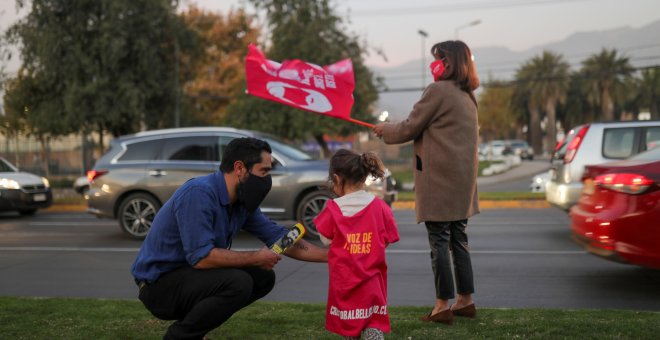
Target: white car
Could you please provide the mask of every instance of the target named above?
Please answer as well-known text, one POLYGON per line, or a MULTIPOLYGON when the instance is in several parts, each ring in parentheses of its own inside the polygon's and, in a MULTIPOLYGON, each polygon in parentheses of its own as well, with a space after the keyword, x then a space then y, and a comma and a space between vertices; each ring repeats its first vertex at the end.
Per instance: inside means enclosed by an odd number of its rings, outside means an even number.
POLYGON ((29 173, 20 171, 13 165, 0 156, 0 212, 9 211, 16 211, 22 215, 29 215, 33 214, 40 208, 48 208, 52 203, 52 194, 49 182, 46 178, 29 173))
POLYGON ((547 172, 540 173, 534 176, 533 177, 530 184, 530 188, 531 192, 540 193, 544 193, 546 190, 546 186, 551 177, 551 175, 550 171, 545 171, 547 172))
POLYGON ((587 165, 596 165, 617 160, 622 160, 655 147, 660 139, 660 121, 632 121, 596 122, 580 125, 570 130, 562 142, 555 151, 551 160, 551 177, 546 187, 546 200, 552 205, 568 211, 578 200, 582 193, 582 176, 587 165))

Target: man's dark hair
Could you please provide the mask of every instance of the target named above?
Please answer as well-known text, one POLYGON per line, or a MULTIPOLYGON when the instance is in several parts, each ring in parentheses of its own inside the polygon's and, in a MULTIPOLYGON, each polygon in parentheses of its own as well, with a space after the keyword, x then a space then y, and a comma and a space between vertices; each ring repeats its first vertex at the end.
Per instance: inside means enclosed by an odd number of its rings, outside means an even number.
POLYGON ((272 153, 270 145, 265 141, 250 137, 246 137, 242 138, 237 138, 231 141, 224 149, 221 163, 219 168, 221 172, 226 173, 233 171, 235 161, 242 161, 248 170, 249 172, 253 166, 262 161, 261 154, 264 151, 272 153))

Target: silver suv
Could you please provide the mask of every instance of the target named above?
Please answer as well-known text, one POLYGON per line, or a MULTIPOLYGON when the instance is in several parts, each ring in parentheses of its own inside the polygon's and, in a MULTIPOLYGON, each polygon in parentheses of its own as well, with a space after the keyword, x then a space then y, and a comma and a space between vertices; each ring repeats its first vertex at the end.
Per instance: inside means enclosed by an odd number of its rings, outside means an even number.
MULTIPOLYGON (((254 137, 265 140, 270 144, 273 152, 272 189, 260 207, 265 214, 274 219, 301 221, 312 235, 317 235, 313 221, 332 194, 325 189, 328 176, 328 160, 314 160, 304 152, 267 134, 231 128, 209 127, 205 128, 188 128, 157 130, 119 137, 112 141, 109 151, 101 157, 87 174, 90 185, 85 194, 88 206, 88 212, 97 216, 118 219, 121 230, 132 237, 140 239, 145 237, 158 210, 180 185, 191 178, 208 174, 218 170, 224 148, 232 139, 242 137, 254 137)), ((391 177, 388 172, 385 180, 367 180, 367 189, 391 204, 396 198, 396 192, 391 177)))
POLYGON ((546 200, 554 206, 567 210, 578 201, 582 190, 582 176, 586 165, 593 165, 615 160, 624 159, 652 148, 660 144, 660 121, 623 121, 621 122, 600 122, 581 125, 572 129, 557 147, 551 160, 550 179, 546 187, 546 200))

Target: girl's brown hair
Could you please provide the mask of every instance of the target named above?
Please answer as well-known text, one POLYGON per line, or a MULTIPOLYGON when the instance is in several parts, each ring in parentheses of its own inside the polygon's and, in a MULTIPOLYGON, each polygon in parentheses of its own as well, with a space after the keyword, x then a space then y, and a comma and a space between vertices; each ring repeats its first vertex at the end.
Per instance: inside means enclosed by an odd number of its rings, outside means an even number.
POLYGON ((450 40, 435 44, 431 49, 432 54, 436 60, 442 60, 445 66, 445 70, 441 77, 441 80, 452 80, 456 82, 462 90, 470 94, 476 105, 476 99, 474 96, 473 91, 477 89, 480 84, 470 49, 464 42, 457 40, 450 40))
POLYGON ((334 174, 338 175, 345 183, 336 183, 334 184, 351 185, 364 183, 369 175, 378 178, 384 178, 384 167, 382 162, 374 152, 366 152, 361 155, 352 151, 344 149, 339 149, 332 157, 330 161, 329 176, 329 180, 334 183, 334 174))

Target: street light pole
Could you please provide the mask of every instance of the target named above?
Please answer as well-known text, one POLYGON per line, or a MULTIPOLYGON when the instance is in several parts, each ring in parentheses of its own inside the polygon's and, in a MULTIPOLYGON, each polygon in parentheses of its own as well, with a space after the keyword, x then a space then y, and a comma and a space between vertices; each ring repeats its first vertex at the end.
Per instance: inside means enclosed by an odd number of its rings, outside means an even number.
POLYGON ((426 53, 425 46, 425 40, 428 36, 428 34, 426 31, 419 29, 417 34, 420 34, 421 38, 421 60, 422 82, 422 90, 426 85, 426 66, 425 57, 426 53))
POLYGON ((479 25, 481 22, 481 20, 479 19, 466 24, 459 26, 455 28, 455 40, 458 40, 459 36, 459 30, 460 30, 467 27, 479 25))

